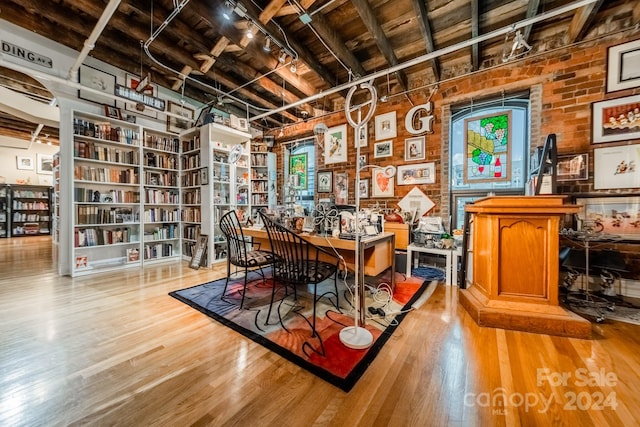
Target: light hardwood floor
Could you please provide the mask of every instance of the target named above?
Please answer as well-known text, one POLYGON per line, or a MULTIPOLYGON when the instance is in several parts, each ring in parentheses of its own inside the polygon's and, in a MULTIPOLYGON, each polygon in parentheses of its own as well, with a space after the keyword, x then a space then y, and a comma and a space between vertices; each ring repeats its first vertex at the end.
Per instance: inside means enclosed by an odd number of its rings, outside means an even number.
POLYGON ((77 278, 57 276, 48 237, 0 239, 0 426, 61 426, 65 425, 134 426, 248 425, 312 426, 512 426, 516 425, 623 426, 640 425, 640 327, 616 322, 593 325, 593 340, 579 340, 478 327, 458 303, 456 288, 440 286, 426 304, 408 316, 353 389, 347 394, 167 295, 171 291, 222 277, 222 269, 193 271, 183 262, 77 278))

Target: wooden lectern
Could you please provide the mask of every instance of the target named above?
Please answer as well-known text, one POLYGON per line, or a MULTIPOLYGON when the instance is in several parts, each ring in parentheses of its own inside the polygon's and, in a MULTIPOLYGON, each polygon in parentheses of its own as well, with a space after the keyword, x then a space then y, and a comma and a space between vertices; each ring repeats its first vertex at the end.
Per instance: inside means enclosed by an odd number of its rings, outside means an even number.
POLYGON ((485 198, 465 207, 473 216, 471 232, 472 250, 472 275, 469 289, 460 289, 460 302, 479 325, 530 332, 581 338, 591 338, 591 325, 589 321, 559 306, 558 300, 559 276, 559 243, 560 221, 563 215, 578 212, 578 206, 565 204, 566 196, 553 195, 535 196, 495 196, 485 198))

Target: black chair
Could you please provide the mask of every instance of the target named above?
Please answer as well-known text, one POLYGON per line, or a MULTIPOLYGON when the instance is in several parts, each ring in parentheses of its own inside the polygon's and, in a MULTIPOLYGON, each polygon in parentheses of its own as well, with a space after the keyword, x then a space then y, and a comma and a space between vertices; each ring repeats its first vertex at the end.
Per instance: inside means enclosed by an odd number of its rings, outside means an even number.
POLYGON ((258 271, 262 278, 265 283, 266 279, 263 268, 264 267, 273 265, 274 260, 274 256, 272 252, 258 249, 253 249, 253 244, 252 239, 245 238, 241 224, 235 210, 232 210, 222 216, 219 223, 220 228, 226 239, 227 243, 227 276, 223 293, 221 299, 225 298, 231 272, 231 265, 244 269, 244 284, 240 306, 242 310, 245 298, 247 283, 247 276, 250 271, 258 271))
POLYGON ((271 248, 275 258, 273 271, 274 283, 267 321, 270 317, 276 290, 276 283, 285 285, 285 292, 289 286, 293 288, 294 296, 297 300, 296 286, 313 286, 313 318, 310 324, 312 331, 312 337, 319 337, 316 331, 316 304, 321 298, 328 296, 329 301, 340 311, 337 282, 340 260, 336 254, 317 246, 283 226, 274 222, 262 212, 259 212, 267 231, 271 248), (333 277, 333 289, 318 295, 318 284, 333 277), (335 304, 330 298, 335 295, 335 304))

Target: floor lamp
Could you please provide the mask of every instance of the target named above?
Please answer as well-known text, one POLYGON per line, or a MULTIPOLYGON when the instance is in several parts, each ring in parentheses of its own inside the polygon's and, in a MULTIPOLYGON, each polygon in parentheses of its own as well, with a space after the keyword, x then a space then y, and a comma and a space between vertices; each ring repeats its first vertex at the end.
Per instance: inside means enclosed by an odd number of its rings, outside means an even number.
MULTIPOLYGON (((356 142, 356 163, 355 199, 356 213, 355 242, 355 281, 354 285, 355 295, 355 306, 354 325, 343 328, 339 334, 340 341, 347 347, 354 349, 364 349, 370 347, 373 342, 373 334, 361 325, 365 325, 365 314, 364 283, 360 281, 360 260, 361 256, 360 249, 360 242, 361 236, 359 222, 359 176, 362 168, 359 164, 358 160, 360 155, 360 144, 356 142)), ((351 99, 358 86, 353 86, 348 92, 345 103, 345 112, 348 123, 354 128, 356 136, 360 135, 360 130, 367 123, 374 113, 377 103, 377 93, 372 81, 360 84, 361 88, 369 92, 370 99, 353 107, 351 105, 351 99), (362 108, 369 107, 366 115, 362 118, 362 108), (355 121, 352 115, 353 111, 357 113, 357 118, 355 121)))

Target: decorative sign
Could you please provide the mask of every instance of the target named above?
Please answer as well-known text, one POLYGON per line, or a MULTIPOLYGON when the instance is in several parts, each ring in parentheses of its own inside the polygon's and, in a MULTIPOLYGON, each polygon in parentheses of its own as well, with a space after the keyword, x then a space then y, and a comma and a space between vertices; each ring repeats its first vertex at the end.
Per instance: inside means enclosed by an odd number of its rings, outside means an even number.
POLYGON ((115 95, 137 103, 141 103, 152 108, 156 109, 160 111, 165 111, 166 105, 165 100, 146 94, 143 92, 138 92, 134 89, 116 83, 115 90, 115 95))
POLYGON ((36 53, 12 44, 4 41, 1 42, 2 48, 2 52, 7 54, 24 60, 28 62, 48 68, 53 68, 53 62, 51 58, 36 53))
POLYGON ((405 118, 405 127, 408 132, 414 135, 417 135, 423 133, 433 133, 433 123, 436 117, 432 114, 433 102, 427 102, 426 104, 418 105, 410 109, 405 118), (413 127, 416 119, 420 124, 418 128, 413 127), (427 115, 423 117, 420 114, 423 110, 427 115))
POLYGON ((200 235, 199 239, 194 248, 193 249, 193 254, 189 264, 189 267, 196 270, 200 268, 200 266, 206 266, 207 247, 208 241, 208 235, 200 235))

